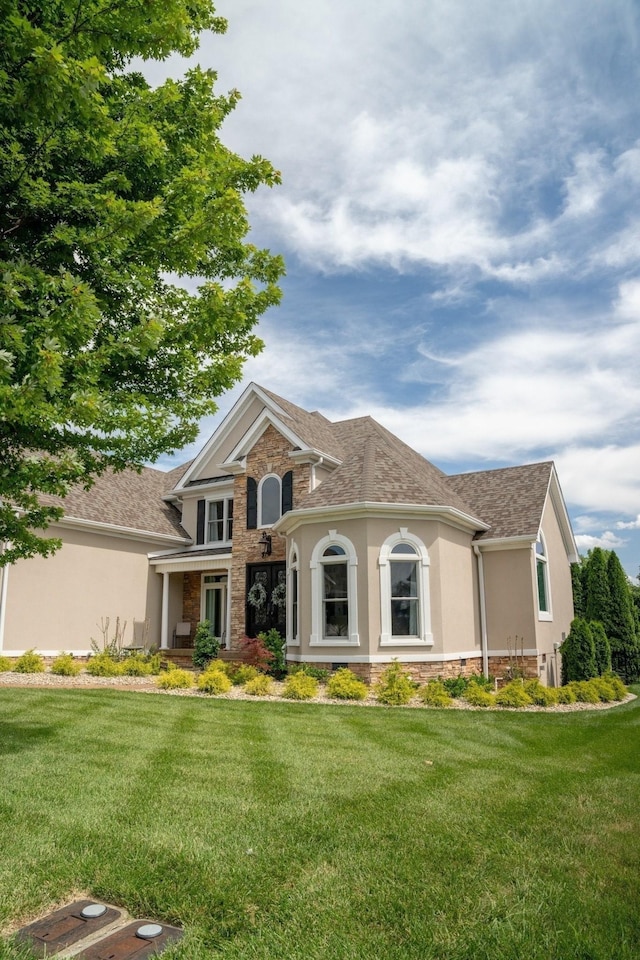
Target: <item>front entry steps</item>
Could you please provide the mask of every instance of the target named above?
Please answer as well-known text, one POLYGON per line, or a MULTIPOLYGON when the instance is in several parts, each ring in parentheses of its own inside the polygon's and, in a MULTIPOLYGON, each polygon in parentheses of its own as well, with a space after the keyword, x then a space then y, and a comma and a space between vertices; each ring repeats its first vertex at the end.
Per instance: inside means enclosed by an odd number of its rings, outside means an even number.
POLYGON ((91 900, 79 900, 57 910, 19 929, 16 934, 17 939, 27 943, 36 957, 62 958, 73 957, 83 960, 138 960, 161 953, 172 943, 182 938, 184 932, 178 927, 147 920, 133 920, 123 909, 91 900))

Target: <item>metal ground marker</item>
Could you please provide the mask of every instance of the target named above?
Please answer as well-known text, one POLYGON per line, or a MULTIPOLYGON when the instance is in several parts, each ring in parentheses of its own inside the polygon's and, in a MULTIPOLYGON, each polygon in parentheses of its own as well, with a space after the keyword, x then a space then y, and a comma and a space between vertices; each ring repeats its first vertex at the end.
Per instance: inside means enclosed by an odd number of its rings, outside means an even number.
POLYGON ((28 943, 37 957, 74 957, 80 960, 138 960, 161 953, 170 944, 182 938, 183 932, 181 928, 148 920, 132 920, 127 912, 117 907, 90 900, 79 900, 61 908, 18 930, 15 936, 20 940, 28 943))

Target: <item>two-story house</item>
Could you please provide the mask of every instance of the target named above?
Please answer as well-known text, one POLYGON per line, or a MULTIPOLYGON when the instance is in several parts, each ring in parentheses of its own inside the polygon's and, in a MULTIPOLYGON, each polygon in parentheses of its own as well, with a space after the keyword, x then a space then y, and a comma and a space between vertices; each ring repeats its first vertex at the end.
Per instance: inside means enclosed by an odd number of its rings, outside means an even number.
POLYGON ((242 639, 275 626, 286 638, 287 659, 330 667, 345 664, 369 679, 395 658, 421 677, 477 672, 502 673, 516 652, 543 682, 558 683, 557 650, 573 616, 570 566, 578 554, 554 466, 551 462, 447 476, 370 417, 332 423, 316 411, 311 413, 251 383, 193 462, 168 474, 153 470, 103 477, 89 493, 77 492, 65 500, 66 517, 56 531, 66 542, 55 558, 17 562, 3 577, 0 639, 6 653, 31 647, 85 651, 99 618, 120 616, 145 634, 166 651, 188 651, 198 622, 207 618, 228 656, 238 655, 242 639), (35 614, 32 600, 34 592, 40 599, 35 614))

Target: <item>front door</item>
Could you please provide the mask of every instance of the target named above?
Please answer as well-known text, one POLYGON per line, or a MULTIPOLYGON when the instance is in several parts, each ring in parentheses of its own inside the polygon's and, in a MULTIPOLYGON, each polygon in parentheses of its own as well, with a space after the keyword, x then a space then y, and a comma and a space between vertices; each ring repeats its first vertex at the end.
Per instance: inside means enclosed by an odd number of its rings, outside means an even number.
POLYGON ((227 632, 226 627, 227 613, 226 606, 227 576, 213 575, 203 575, 203 619, 210 622, 210 634, 220 639, 225 646, 227 632))
POLYGON ((286 565, 282 561, 247 565, 246 633, 249 638, 272 629, 277 629, 283 637, 286 629, 285 589, 286 579, 286 565))

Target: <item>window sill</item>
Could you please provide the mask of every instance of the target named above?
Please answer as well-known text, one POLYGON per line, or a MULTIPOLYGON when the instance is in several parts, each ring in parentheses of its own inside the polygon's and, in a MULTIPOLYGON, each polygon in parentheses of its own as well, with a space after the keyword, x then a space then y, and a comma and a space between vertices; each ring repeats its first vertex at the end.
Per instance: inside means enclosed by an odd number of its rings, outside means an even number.
POLYGON ((309 646, 332 647, 359 646, 359 636, 356 634, 348 637, 331 637, 323 638, 312 635, 309 642, 309 646))
POLYGON ((393 637, 381 635, 379 645, 382 647, 388 647, 415 646, 430 647, 434 645, 433 635, 428 635, 425 637, 393 637))
POLYGON ((538 621, 544 621, 549 622, 553 621, 553 615, 549 612, 539 611, 538 616, 538 621))

